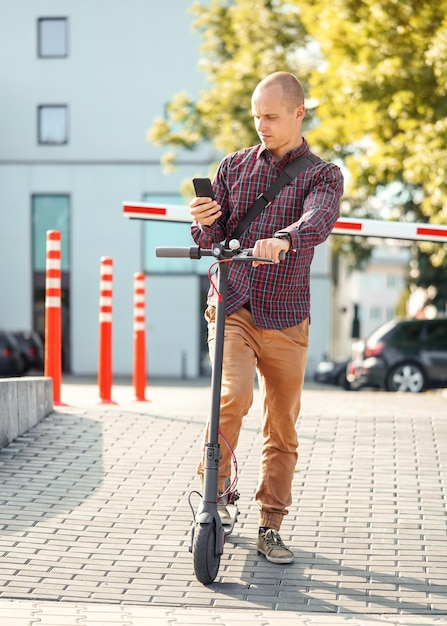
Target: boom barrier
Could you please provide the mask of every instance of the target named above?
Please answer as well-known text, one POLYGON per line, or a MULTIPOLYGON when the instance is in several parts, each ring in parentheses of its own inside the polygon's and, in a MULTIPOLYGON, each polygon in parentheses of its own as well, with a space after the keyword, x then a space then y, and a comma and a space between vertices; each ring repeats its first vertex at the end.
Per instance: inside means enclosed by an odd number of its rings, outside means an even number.
MULTIPOLYGON (((436 225, 423 223, 405 222, 397 222, 382 220, 364 219, 341 217, 337 222, 331 234, 398 239, 413 241, 427 241, 443 243, 447 242, 447 225, 436 225)), ((181 222, 192 222, 188 207, 184 205, 123 202, 123 216, 134 219, 181 222)))

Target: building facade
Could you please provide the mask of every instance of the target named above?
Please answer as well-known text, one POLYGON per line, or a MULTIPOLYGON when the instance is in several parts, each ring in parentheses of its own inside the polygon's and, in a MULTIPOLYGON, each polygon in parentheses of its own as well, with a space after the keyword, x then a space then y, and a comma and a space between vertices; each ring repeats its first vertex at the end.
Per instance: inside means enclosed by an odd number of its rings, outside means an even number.
POLYGON ((350 291, 355 299, 359 304, 359 333, 361 338, 366 338, 380 326, 396 317, 398 304, 406 287, 406 281, 410 259, 410 251, 408 246, 379 245, 374 248, 371 258, 363 271, 357 271, 353 273, 350 291))
MULTIPOLYGON (((86 375, 97 374, 100 260, 104 255, 113 259, 113 372, 117 375, 131 375, 133 359, 133 274, 144 270, 146 276, 148 377, 197 377, 207 372, 205 331, 202 312, 208 284, 205 265, 155 259, 155 245, 190 245, 189 225, 128 220, 122 216, 122 201, 182 202, 178 189, 185 179, 208 174, 209 165, 221 157, 209 146, 180 155, 176 173, 166 175, 159 161, 164 151, 145 141, 147 131, 155 117, 161 117, 171 97, 182 90, 194 98, 203 86, 203 75, 198 72, 200 36, 192 30, 191 0, 169 0, 156 6, 146 0, 71 3, 67 0, 25 0, 14 4, 2 0, 4 17, 0 23, 0 287, 0 328, 33 328, 44 334, 45 232, 58 229, 62 235, 63 343, 63 371, 86 375)), ((331 328, 331 298, 332 286, 329 244, 318 248, 312 270, 312 315, 309 372, 329 348, 331 328)))
POLYGON ((370 259, 360 268, 348 267, 344 258, 340 258, 333 274, 336 280, 333 292, 332 311, 337 330, 330 334, 332 338, 329 356, 340 357, 349 355, 353 341, 366 338, 381 325, 397 316, 398 305, 406 288, 409 262, 411 257, 410 244, 402 242, 398 243, 378 241, 373 249, 370 259))

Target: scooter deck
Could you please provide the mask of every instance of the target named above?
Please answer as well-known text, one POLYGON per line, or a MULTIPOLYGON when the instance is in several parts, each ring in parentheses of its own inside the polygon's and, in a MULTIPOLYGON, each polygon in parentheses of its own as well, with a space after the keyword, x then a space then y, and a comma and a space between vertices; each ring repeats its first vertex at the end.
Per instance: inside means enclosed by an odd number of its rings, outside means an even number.
POLYGON ((239 511, 236 504, 227 504, 226 507, 230 515, 231 519, 230 523, 222 526, 223 532, 224 530, 224 535, 227 536, 231 534, 234 528, 235 523, 236 523, 239 511))

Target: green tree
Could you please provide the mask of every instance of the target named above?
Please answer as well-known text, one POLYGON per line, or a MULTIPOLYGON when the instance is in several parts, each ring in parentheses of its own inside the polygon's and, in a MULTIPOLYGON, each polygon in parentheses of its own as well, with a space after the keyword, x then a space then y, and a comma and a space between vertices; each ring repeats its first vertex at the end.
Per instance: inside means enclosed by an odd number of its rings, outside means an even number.
MULTIPOLYGON (((348 172, 345 207, 350 213, 390 219, 447 223, 447 0, 410 0, 403 2, 392 0, 314 0, 305 3, 295 0, 301 11, 302 20, 309 34, 319 42, 325 64, 315 69, 310 79, 310 94, 318 101, 317 116, 323 123, 314 127, 309 136, 311 144, 342 159, 348 172)), ((420 268, 418 283, 425 287, 430 280, 437 280, 440 305, 445 306, 447 294, 447 258, 445 246, 425 243, 419 246, 420 268)))
POLYGON ((392 0, 335 0, 330 3, 320 0, 303 3, 295 0, 302 8, 302 19, 309 33, 318 40, 326 63, 313 72, 310 85, 312 96, 318 100, 318 117, 324 120, 324 125, 313 130, 311 138, 324 148, 342 156, 350 173, 350 191, 353 197, 358 189, 374 192, 380 186, 399 180, 410 189, 423 190, 418 199, 422 214, 430 218, 440 212, 447 221, 447 154, 447 0, 409 0, 403 3, 392 0))
MULTIPOLYGON (((300 77, 304 83, 311 69, 310 59, 298 62, 299 51, 304 49, 310 40, 299 19, 299 8, 283 0, 236 0, 227 2, 212 0, 205 7, 196 1, 189 11, 195 16, 194 26, 202 34, 200 68, 205 74, 207 86, 195 101, 186 93, 175 94, 167 107, 166 118, 155 120, 148 133, 148 139, 158 145, 164 145, 174 148, 194 149, 202 141, 209 141, 220 151, 227 153, 258 142, 250 110, 251 93, 261 77, 279 69, 294 72, 301 65, 300 77)), ((169 152, 163 159, 168 166, 175 162, 175 153, 169 152)))

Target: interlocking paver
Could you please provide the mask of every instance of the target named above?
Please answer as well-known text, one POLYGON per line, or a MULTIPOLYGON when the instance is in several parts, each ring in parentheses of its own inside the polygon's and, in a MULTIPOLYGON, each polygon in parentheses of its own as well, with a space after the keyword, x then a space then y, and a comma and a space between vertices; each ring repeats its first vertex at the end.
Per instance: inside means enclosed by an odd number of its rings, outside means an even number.
MULTIPOLYGON (((195 581, 189 552, 191 515, 187 493, 199 487, 195 470, 203 429, 209 410, 209 389, 199 384, 159 384, 148 389, 149 403, 131 403, 132 391, 127 384, 117 390, 120 406, 97 406, 94 386, 74 383, 62 387, 77 403, 57 410, 0 453, 0 617, 28 603, 28 626, 46 623, 45 606, 72 609, 72 624, 87 624, 93 611, 107 606, 109 623, 136 624, 150 615, 157 615, 157 624, 274 624, 304 626, 334 624, 447 624, 447 522, 446 475, 447 395, 440 393, 412 395, 371 392, 349 393, 334 389, 305 389, 299 426, 300 456, 294 483, 294 502, 282 528, 282 537, 295 548, 296 562, 289 567, 271 565, 256 552, 257 511, 254 501, 261 440, 258 394, 242 431, 238 453, 241 497, 239 522, 227 543, 216 582, 207 588, 195 581)), ((69 612, 59 626, 71 624, 69 612)))

